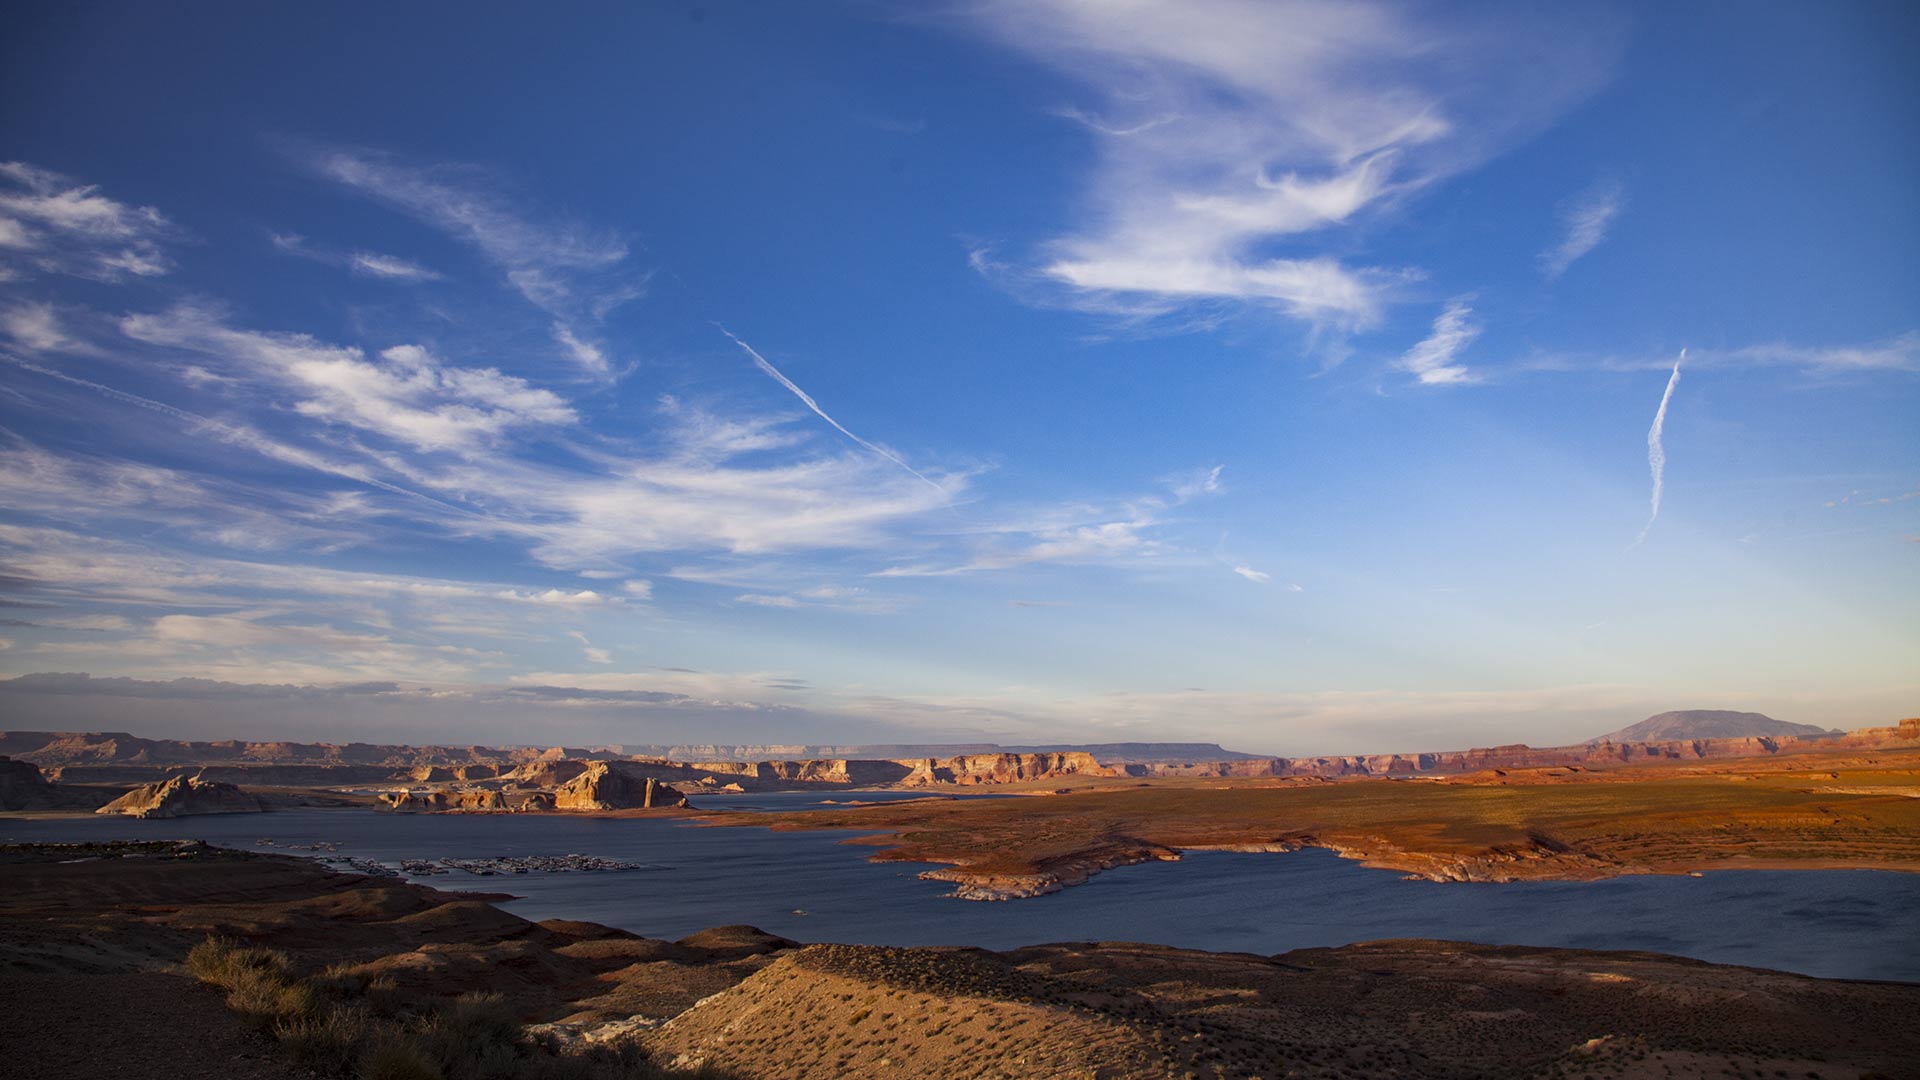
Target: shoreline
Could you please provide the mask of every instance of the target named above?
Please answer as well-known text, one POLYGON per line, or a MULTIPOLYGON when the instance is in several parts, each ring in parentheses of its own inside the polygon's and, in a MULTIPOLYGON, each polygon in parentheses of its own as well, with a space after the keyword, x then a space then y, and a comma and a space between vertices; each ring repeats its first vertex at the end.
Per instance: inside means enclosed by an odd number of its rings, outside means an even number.
MULTIPOLYGON (((1920 981, 1813 976, 1650 951, 1485 944, 1400 936, 1269 953, 1069 940, 1006 949, 810 944, 744 926, 709 928, 672 941, 569 918, 534 921, 468 894, 330 870, 305 858, 175 841, 0 847, 10 887, 0 898, 0 959, 14 995, 31 994, 37 1022, 10 1033, 16 1063, 59 1058, 68 1077, 139 1075, 186 1011, 196 1038, 168 1060, 184 1072, 219 1066, 243 1080, 299 1077, 300 1019, 345 1007, 337 1075, 372 1048, 433 1028, 417 1018, 455 1015, 474 990, 492 992, 491 1050, 545 1076, 536 1059, 625 1048, 651 1065, 653 1077, 789 1080, 827 1076, 1205 1076, 1221 1061, 1284 1062, 1286 1074, 1328 1080, 1426 1075, 1655 1075, 1636 1068, 1664 1063, 1679 1075, 1788 1075, 1847 1080, 1917 1059, 1920 981), (249 1029, 220 999, 239 976, 196 955, 245 948, 275 963, 250 969, 303 992, 271 999, 284 1015, 249 1029), (98 1038, 94 1005, 123 1000, 111 1039, 98 1038), (137 1007, 133 989, 179 1002, 171 1011, 137 1007), (1489 1019, 1525 1016, 1489 1040, 1489 1019), (260 1064, 249 1073, 230 1067, 243 1056, 260 1064)), ((1281 1075, 1261 1064, 1230 1075, 1281 1075)))

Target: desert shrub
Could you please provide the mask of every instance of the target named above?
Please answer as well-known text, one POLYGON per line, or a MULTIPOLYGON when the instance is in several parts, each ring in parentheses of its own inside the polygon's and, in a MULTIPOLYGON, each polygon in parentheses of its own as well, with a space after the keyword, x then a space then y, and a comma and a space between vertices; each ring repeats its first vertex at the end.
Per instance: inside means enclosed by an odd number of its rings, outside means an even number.
POLYGON ((442 1080, 442 1075, 421 1046, 414 1041, 397 1038, 384 1038, 371 1043, 360 1055, 357 1071, 357 1080, 442 1080))
POLYGON ((266 976, 282 981, 291 978, 291 965, 285 954, 277 951, 243 946, 229 938, 210 936, 190 951, 187 958, 187 968, 200 981, 229 989, 241 982, 257 982, 266 976))
POLYGON ((636 1041, 571 1051, 531 1038, 500 994, 471 993, 403 1018, 403 1002, 391 977, 362 977, 346 965, 333 965, 307 980, 297 976, 285 953, 242 945, 228 938, 210 937, 189 952, 186 967, 200 981, 227 991, 227 1006, 270 1034, 293 1061, 319 1074, 368 1080, 724 1080, 723 1074, 703 1067, 692 1071, 665 1069, 650 1062, 636 1041))
POLYGON ((344 1073, 355 1058, 370 1029, 370 1019, 363 1008, 345 1005, 332 1005, 311 1014, 282 1017, 273 1024, 272 1031, 275 1037, 297 1063, 321 1072, 333 1074, 344 1073))
POLYGON ((262 967, 242 967, 235 972, 227 984, 229 990, 227 1001, 229 1008, 261 1026, 270 1026, 279 1021, 311 1017, 322 1009, 321 996, 309 985, 292 979, 281 970, 262 967))

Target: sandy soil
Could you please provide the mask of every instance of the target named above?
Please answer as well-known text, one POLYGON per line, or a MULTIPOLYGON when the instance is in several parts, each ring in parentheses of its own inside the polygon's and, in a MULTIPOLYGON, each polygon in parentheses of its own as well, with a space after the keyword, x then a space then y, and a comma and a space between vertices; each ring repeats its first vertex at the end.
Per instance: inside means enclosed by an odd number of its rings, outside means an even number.
POLYGON ((160 1074, 221 1077, 225 1080, 301 1080, 309 1075, 281 1060, 271 1042, 251 1031, 226 1008, 220 996, 179 975, 156 972, 108 974, 28 974, 9 971, 0 980, 0 1062, 12 1080, 123 1080, 160 1074))

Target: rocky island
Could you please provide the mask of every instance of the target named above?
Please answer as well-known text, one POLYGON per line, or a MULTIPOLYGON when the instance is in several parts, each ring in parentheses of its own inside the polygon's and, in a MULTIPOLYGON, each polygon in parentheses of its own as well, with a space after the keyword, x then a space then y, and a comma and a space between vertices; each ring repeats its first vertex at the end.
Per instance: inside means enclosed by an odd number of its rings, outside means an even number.
POLYGON ((202 779, 198 776, 177 776, 164 781, 140 786, 97 810, 98 814, 117 814, 139 818, 173 818, 206 814, 255 813, 271 809, 269 802, 232 784, 202 779))

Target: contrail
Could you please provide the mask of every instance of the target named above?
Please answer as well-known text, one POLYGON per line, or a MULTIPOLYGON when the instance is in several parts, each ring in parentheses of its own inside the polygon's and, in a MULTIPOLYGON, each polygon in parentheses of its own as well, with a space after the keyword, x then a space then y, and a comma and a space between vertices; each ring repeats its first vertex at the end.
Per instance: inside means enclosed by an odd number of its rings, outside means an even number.
POLYGON ((1680 378, 1681 365, 1687 355, 1684 347, 1677 358, 1654 419, 1648 433, 1648 457, 1652 481, 1650 517, 1631 547, 1636 547, 1645 540, 1659 514, 1663 491, 1665 456, 1662 440, 1664 423, 1669 403, 1680 378))
POLYGON ((716 322, 717 328, 750 356, 759 369, 774 379, 799 399, 814 413, 853 442, 888 460, 941 494, 944 500, 947 496, 946 490, 920 473, 895 454, 854 434, 826 413, 813 398, 789 379, 749 345, 716 322))

